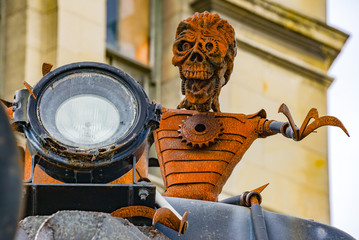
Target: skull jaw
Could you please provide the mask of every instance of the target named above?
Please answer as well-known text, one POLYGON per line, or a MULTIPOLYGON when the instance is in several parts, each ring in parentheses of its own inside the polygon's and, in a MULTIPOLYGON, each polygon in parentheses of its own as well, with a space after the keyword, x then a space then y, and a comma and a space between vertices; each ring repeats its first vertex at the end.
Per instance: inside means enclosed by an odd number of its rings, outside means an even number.
POLYGON ((188 79, 186 80, 185 89, 185 95, 189 102, 193 104, 198 105, 204 104, 213 101, 211 100, 215 94, 216 83, 216 79, 217 78, 213 77, 212 78, 204 80, 200 79, 188 79))
POLYGON ((215 111, 219 111, 218 96, 216 87, 217 81, 216 77, 205 80, 193 79, 189 79, 185 80, 185 97, 177 107, 178 108, 184 108, 190 110, 196 110, 202 112, 210 111, 212 109, 215 111))

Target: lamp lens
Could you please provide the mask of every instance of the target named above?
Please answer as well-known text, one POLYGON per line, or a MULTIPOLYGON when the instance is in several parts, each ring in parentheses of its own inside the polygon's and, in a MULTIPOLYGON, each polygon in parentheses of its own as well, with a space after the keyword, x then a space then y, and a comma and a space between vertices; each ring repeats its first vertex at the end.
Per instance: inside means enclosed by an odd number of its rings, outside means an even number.
POLYGON ((118 111, 114 105, 111 102, 104 98, 99 96, 87 94, 79 95, 70 98, 61 104, 58 109, 55 116, 56 127, 63 137, 64 138, 60 140, 65 143, 69 141, 76 142, 82 145, 91 145, 100 143, 108 139, 116 132, 120 122, 120 116, 118 111))
POLYGON ((94 72, 88 73, 73 73, 63 77, 50 85, 44 90, 39 98, 38 114, 44 128, 53 139, 69 146, 82 149, 90 149, 99 148, 110 145, 125 138, 136 124, 138 111, 138 104, 135 96, 126 85, 111 76, 94 72))

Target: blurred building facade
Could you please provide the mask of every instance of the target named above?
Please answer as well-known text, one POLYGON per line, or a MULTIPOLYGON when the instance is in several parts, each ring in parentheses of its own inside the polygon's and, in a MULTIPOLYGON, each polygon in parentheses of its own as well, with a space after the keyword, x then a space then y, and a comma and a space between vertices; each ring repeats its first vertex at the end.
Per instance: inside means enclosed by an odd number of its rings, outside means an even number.
MULTIPOLYGON (((171 64, 173 43, 176 29, 179 22, 197 12, 207 11, 215 12, 228 21, 235 28, 238 51, 230 82, 222 90, 220 100, 222 112, 228 112, 252 114, 263 108, 267 111, 268 118, 283 121, 287 120, 276 112, 282 103, 287 103, 299 126, 311 107, 317 108, 320 115, 325 115, 327 110, 327 90, 334 79, 326 73, 342 48, 348 36, 326 24, 326 0, 297 0, 293 1, 277 0, 106 0, 0 0, 0 96, 5 99, 11 101, 14 91, 23 87, 22 82, 24 80, 33 85, 41 78, 41 66, 43 62, 50 62, 56 67, 75 62, 84 61, 104 62, 119 67, 136 79, 144 88, 151 98, 168 108, 175 108, 181 99, 179 71, 171 64)), ((279 135, 256 141, 236 168, 223 190, 222 198, 236 195, 269 182, 270 184, 263 194, 263 207, 272 211, 329 223, 329 198, 327 133, 326 129, 322 128, 299 143, 287 139, 279 135)), ((157 171, 153 171, 152 180, 161 186, 157 171)))

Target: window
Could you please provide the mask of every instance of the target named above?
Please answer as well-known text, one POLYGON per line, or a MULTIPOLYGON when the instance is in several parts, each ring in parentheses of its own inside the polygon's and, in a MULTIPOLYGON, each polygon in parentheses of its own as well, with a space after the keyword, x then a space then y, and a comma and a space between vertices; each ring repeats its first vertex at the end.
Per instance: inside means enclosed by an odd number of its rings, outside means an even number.
POLYGON ((150 33, 150 0, 107 0, 107 38, 106 40, 108 48, 125 56, 146 65, 149 65, 149 57, 150 41, 149 37, 150 33))

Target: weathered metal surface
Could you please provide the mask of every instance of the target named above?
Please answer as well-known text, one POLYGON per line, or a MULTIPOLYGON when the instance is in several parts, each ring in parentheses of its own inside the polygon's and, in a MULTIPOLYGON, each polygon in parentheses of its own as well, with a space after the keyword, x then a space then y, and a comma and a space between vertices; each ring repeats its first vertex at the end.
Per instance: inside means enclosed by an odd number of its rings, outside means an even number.
POLYGON ((263 211, 261 206, 257 203, 253 203, 253 204, 251 207, 251 217, 253 225, 254 232, 256 239, 257 240, 268 240, 268 236, 266 224, 263 211))
POLYGON ((152 220, 153 225, 158 222, 165 226, 170 228, 176 231, 179 231, 180 227, 180 221, 175 215, 171 215, 167 212, 163 212, 161 208, 157 210, 154 209, 149 207, 143 206, 127 206, 129 207, 125 207, 118 209, 110 214, 112 215, 110 216, 124 218, 140 217, 144 217, 152 220))
MULTIPOLYGON (((196 111, 168 109, 163 109, 163 113, 160 128, 155 131, 155 140, 158 157, 166 189, 164 196, 172 196, 205 200, 216 201, 219 193, 235 166, 241 159, 246 150, 250 147, 251 143, 258 137, 266 137, 263 131, 260 130, 259 125, 262 121, 263 113, 251 115, 237 114, 231 114, 216 112, 200 113, 196 111), (182 140, 178 132, 180 125, 192 118, 197 120, 192 122, 200 124, 203 123, 208 124, 208 120, 209 116, 214 119, 223 130, 221 130, 222 135, 218 136, 218 140, 208 147, 197 148, 189 146, 182 140)), ((203 134, 212 139, 213 135, 210 131, 203 134)), ((191 124, 191 127, 195 128, 197 124, 191 124)))
MULTIPOLYGON (((289 123, 275 121, 266 119, 266 112, 263 110, 251 115, 224 113, 220 113, 218 98, 221 88, 228 82, 233 66, 233 60, 236 54, 236 47, 233 28, 227 21, 222 19, 217 14, 205 13, 196 13, 191 17, 181 21, 177 28, 175 41, 173 47, 173 65, 177 66, 182 80, 181 90, 185 97, 176 108, 187 110, 164 109, 159 129, 156 130, 154 135, 159 162, 166 189, 164 196, 198 199, 203 200, 216 201, 221 190, 236 165, 255 139, 281 133, 285 136, 298 141, 302 139, 319 127, 328 125, 340 127, 347 135, 348 133, 342 123, 334 117, 327 116, 319 118, 316 109, 311 109, 300 130, 295 124, 286 105, 282 104, 279 111, 287 116, 289 123), (308 123, 312 118, 316 119, 312 124, 308 123)), ((248 198, 254 201, 260 202, 255 198, 248 198)), ((256 195, 256 192, 248 194, 256 195)))
MULTIPOLYGON (((256 240, 250 209, 246 207, 190 199, 166 197, 167 201, 180 213, 188 212, 188 221, 190 226, 184 234, 180 236, 174 231, 156 223, 156 227, 168 237, 171 239, 220 239, 232 240, 243 239, 256 240)), ((340 230, 335 228, 318 222, 265 211, 263 211, 264 219, 269 240, 280 240, 327 239, 340 239, 353 240, 354 238, 340 230)))
POLYGON ((0 239, 11 239, 14 237, 16 230, 16 226, 20 215, 21 193, 22 184, 21 179, 21 169, 20 156, 17 150, 15 138, 11 129, 5 109, 2 103, 0 103, 0 239))
MULTIPOLYGON (((49 215, 61 210, 72 210, 95 211, 111 213, 117 209, 128 206, 135 205, 148 206, 146 207, 155 208, 155 187, 152 183, 128 185, 102 184, 28 184, 24 184, 24 188, 25 216, 42 215, 49 215), (145 201, 142 200, 139 193, 142 189, 146 189, 149 194, 145 201)), ((143 223, 152 223, 148 220, 143 223)))
POLYGON ((198 13, 180 22, 176 32, 176 39, 173 48, 173 56, 172 63, 179 68, 180 76, 182 80, 182 93, 185 97, 177 107, 201 111, 208 111, 212 109, 218 113, 220 110, 218 98, 221 89, 228 81, 233 68, 233 61, 236 54, 236 43, 232 26, 225 20, 221 19, 217 14, 212 14, 207 11, 203 13, 198 13))
POLYGON ((158 222, 162 223, 163 221, 167 222, 167 221, 171 223, 172 226, 169 228, 173 229, 178 232, 178 235, 182 234, 186 231, 187 227, 187 212, 184 213, 182 218, 180 220, 170 209, 166 208, 161 208, 157 209, 153 217, 153 220, 152 225, 154 225, 158 222))
POLYGON ((34 93, 33 92, 33 87, 25 81, 23 81, 23 83, 27 90, 28 90, 35 100, 37 99, 34 93))
POLYGON ((242 206, 249 207, 254 204, 261 204, 262 198, 260 194, 269 184, 268 182, 267 184, 266 184, 251 191, 247 191, 242 193, 242 194, 222 200, 219 202, 229 204, 242 206), (249 193, 252 193, 250 196, 249 193))
MULTIPOLYGON (((349 133, 339 119, 336 118, 331 116, 327 116, 319 117, 319 115, 317 109, 313 108, 309 111, 299 130, 299 128, 296 125, 293 119, 288 107, 284 104, 282 104, 279 109, 278 112, 280 112, 284 114, 287 118, 290 126, 294 134, 294 138, 296 141, 300 141, 318 128, 322 126, 336 126, 340 128, 349 136, 349 133), (313 118, 314 120, 313 122, 309 124, 309 123, 313 118)), ((285 132, 284 127, 282 131, 283 135, 285 132)))
POLYGON ((155 239, 168 239, 167 237, 152 228, 146 230, 144 227, 140 230, 125 219, 111 217, 109 214, 96 212, 70 211, 60 211, 50 216, 44 217, 30 217, 21 221, 19 225, 20 230, 16 240, 57 240, 80 239, 92 239, 96 240, 109 239, 126 239, 130 240, 155 239))
POLYGON ((153 217, 156 211, 154 208, 152 208, 144 206, 127 206, 129 207, 125 207, 118 209, 111 213, 111 216, 116 217, 124 218, 139 217, 145 217, 151 219, 153 219, 153 217))
POLYGON ((216 119, 214 115, 206 114, 197 114, 189 117, 185 120, 183 120, 183 124, 179 125, 180 129, 178 131, 179 135, 182 139, 187 145, 200 148, 204 147, 208 147, 213 144, 218 140, 219 136, 223 134, 223 130, 222 123, 216 119))
POLYGON ((170 210, 166 208, 160 208, 156 210, 152 208, 144 206, 127 206, 129 207, 124 207, 115 211, 111 213, 111 216, 116 217, 125 218, 140 217, 144 217, 152 220, 152 225, 155 225, 157 222, 180 233, 184 233, 186 229, 184 224, 187 220, 187 213, 184 214, 183 220, 178 219, 178 217, 170 210))
POLYGON ((187 212, 185 212, 182 216, 175 210, 171 204, 169 204, 167 200, 157 191, 156 192, 156 205, 161 209, 157 209, 157 210, 153 218, 153 225, 158 221, 163 218, 168 219, 175 225, 175 229, 176 229, 179 235, 185 232, 188 226, 187 217, 187 212))
POLYGON ((42 72, 43 76, 44 76, 51 71, 51 70, 53 66, 53 64, 49 63, 43 63, 42 68, 42 72))

